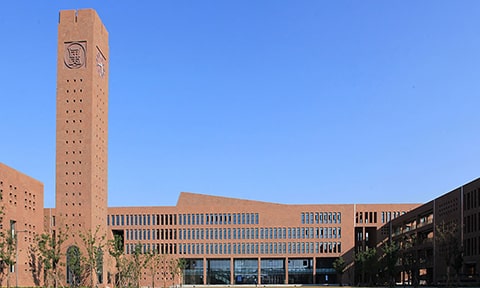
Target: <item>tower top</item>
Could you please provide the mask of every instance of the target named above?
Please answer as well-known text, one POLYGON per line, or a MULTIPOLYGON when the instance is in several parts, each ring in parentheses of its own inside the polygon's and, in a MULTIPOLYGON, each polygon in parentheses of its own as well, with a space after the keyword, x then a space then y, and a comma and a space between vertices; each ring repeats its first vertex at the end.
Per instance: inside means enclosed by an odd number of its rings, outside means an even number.
MULTIPOLYGON (((86 25, 91 25, 96 22, 102 23, 99 16, 95 10, 90 8, 85 9, 71 10, 61 10, 59 13, 59 23, 65 24, 68 23, 86 25)), ((108 33, 104 25, 102 24, 102 31, 108 33)))

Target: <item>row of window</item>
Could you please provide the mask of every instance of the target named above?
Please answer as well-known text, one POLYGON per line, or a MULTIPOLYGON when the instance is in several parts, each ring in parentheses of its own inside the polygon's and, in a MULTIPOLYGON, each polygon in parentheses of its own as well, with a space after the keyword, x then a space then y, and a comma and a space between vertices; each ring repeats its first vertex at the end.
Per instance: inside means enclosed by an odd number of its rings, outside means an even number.
POLYGON ((161 254, 177 254, 196 255, 229 255, 234 254, 238 255, 257 254, 308 254, 341 253, 341 242, 289 242, 287 243, 211 243, 207 244, 199 243, 171 244, 143 243, 145 244, 126 244, 125 249, 126 254, 133 254, 136 250, 140 253, 147 253, 155 251, 161 254))
POLYGON ((337 253, 341 253, 341 242, 289 242, 287 243, 235 243, 231 244, 229 243, 193 244, 179 244, 179 254, 197 254, 201 255, 206 254, 220 255, 241 254, 272 254, 276 255, 281 254, 308 254, 337 253))
POLYGON ((109 215, 107 218, 107 226, 135 226, 156 225, 177 225, 177 215, 173 214, 136 214, 134 215, 109 215))
POLYGON ((341 223, 341 212, 302 212, 301 215, 301 224, 334 224, 341 223))
POLYGON ((208 239, 206 240, 239 239, 309 239, 332 238, 341 238, 341 227, 318 227, 302 228, 299 227, 295 228, 218 228, 203 229, 201 228, 195 229, 179 229, 179 240, 201 240, 208 239))
MULTIPOLYGON (((375 210, 375 212, 369 211, 365 211, 361 212, 356 212, 355 219, 355 223, 360 224, 378 223, 378 219, 377 218, 378 214, 375 210)), ((381 214, 381 223, 386 223, 406 213, 405 211, 382 211, 381 214)))
MULTIPOLYGON (((178 229, 178 240, 206 240, 257 239, 337 239, 341 238, 341 227, 318 227, 302 228, 298 227, 296 228, 212 228, 202 229, 204 228, 178 229)), ((177 229, 126 229, 125 234, 126 240, 177 240, 177 229)))
MULTIPOLYGON (((259 224, 259 213, 208 213, 204 214, 178 214, 178 225, 222 225, 237 224, 242 225, 259 224)), ((154 225, 177 225, 177 215, 173 214, 142 214, 140 215, 109 215, 107 218, 107 226, 128 226, 133 225, 137 226, 154 225)))
POLYGON ((204 225, 204 223, 207 225, 232 225, 240 224, 244 225, 255 224, 259 224, 259 213, 208 213, 204 214, 179 214, 179 225, 204 225))
POLYGON ((177 238, 177 230, 175 229, 129 229, 125 230, 125 236, 126 240, 176 240, 177 238))

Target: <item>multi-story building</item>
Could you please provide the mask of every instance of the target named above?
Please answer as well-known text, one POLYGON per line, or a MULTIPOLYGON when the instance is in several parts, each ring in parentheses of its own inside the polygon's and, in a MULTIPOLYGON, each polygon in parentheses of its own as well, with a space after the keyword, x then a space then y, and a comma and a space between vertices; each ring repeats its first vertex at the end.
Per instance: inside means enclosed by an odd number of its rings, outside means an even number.
MULTIPOLYGON (((160 207, 107 207, 108 143, 108 93, 109 51, 107 30, 94 10, 60 11, 58 30, 56 164, 56 208, 43 209, 43 184, 0 163, 0 187, 4 212, 2 219, 3 230, 18 239, 15 251, 16 263, 0 274, 0 284, 12 283, 14 274, 17 286, 40 286, 43 280, 35 255, 28 247, 34 247, 36 234, 68 231, 69 238, 64 244, 64 263, 85 249, 80 236, 90 232, 99 241, 117 236, 121 241, 125 254, 153 251, 170 259, 184 259, 183 279, 176 279, 164 269, 143 269, 140 286, 165 286, 179 281, 188 284, 318 284, 339 282, 332 264, 341 255, 348 264, 342 283, 355 283, 354 256, 356 252, 375 247, 391 238, 398 239, 413 235, 423 241, 412 249, 424 259, 417 273, 430 282, 436 282, 445 267, 436 267, 437 248, 432 247, 435 223, 444 219, 462 228, 459 237, 464 245, 464 270, 471 279, 476 278, 479 251, 480 198, 477 180, 422 206, 418 204, 318 204, 294 205, 270 203, 182 192, 176 206, 160 207)), ((96 286, 112 285, 115 272, 112 262, 99 257, 98 261, 106 263, 92 277, 96 286)), ((74 271, 67 265, 61 280, 68 284, 75 284, 74 271)))
POLYGON ((7 256, 13 263, 2 267, 3 269, 0 274, 1 285, 5 287, 8 282, 11 286, 20 284, 22 286, 36 286, 40 285, 39 279, 40 275, 39 271, 32 265, 29 247, 35 243, 35 237, 43 232, 44 225, 43 208, 44 203, 43 196, 43 184, 32 178, 1 163, 0 164, 0 189, 1 209, 0 217, 1 243, 2 254, 7 256))
MULTIPOLYGON (((155 250, 162 254, 185 259, 187 264, 184 280, 184 284, 288 284, 338 283, 337 274, 333 267, 333 261, 342 255, 349 262, 353 261, 353 246, 377 241, 376 231, 390 219, 403 214, 417 206, 416 204, 372 204, 306 205, 287 205, 204 195, 184 192, 180 194, 176 207, 109 207, 108 227, 116 234, 123 236, 126 254, 132 253, 138 244, 143 252, 155 250), (358 231, 356 237, 353 231, 358 231)), ((147 285, 151 282, 151 277, 156 277, 157 283, 163 281, 161 273, 149 276, 147 270, 142 279, 142 284, 147 285)), ((353 283, 353 272, 345 273, 345 282, 353 283)))
POLYGON ((457 281, 480 284, 479 270, 480 266, 480 177, 447 193, 413 210, 389 223, 392 233, 392 239, 405 248, 405 258, 399 262, 399 271, 403 271, 398 275, 397 281, 416 281, 427 284, 433 284, 457 281))

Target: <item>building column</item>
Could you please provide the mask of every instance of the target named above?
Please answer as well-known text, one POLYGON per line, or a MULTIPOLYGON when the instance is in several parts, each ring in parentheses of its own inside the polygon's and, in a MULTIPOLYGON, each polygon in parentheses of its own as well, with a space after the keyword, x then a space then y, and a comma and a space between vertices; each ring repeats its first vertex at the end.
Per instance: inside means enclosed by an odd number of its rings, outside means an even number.
POLYGON ((258 285, 262 284, 261 281, 261 259, 259 256, 257 259, 257 277, 256 284, 258 285))
POLYGON ((288 269, 289 264, 288 266, 289 261, 287 256, 285 259, 285 284, 288 284, 289 282, 289 272, 288 274, 289 268, 288 269))
POLYGON ((234 258, 232 258, 234 257, 230 258, 230 284, 233 285, 235 284, 234 273, 235 275, 234 270, 234 258))
POLYGON ((312 270, 313 274, 313 278, 312 281, 313 279, 312 283, 315 284, 316 284, 316 259, 317 258, 313 257, 313 272, 312 270))
POLYGON ((208 263, 206 257, 204 257, 203 260, 203 285, 207 285, 207 273, 208 265, 207 267, 208 263))

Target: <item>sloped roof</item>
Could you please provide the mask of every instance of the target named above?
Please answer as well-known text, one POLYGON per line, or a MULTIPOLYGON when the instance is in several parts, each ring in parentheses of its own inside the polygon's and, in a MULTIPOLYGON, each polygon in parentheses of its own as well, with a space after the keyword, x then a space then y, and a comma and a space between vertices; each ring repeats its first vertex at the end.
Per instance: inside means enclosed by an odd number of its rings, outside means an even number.
POLYGON ((284 206, 281 204, 251 200, 247 200, 241 199, 228 197, 216 196, 201 194, 189 192, 181 192, 178 199, 177 207, 194 206, 199 205, 203 206, 220 207, 235 207, 253 205, 257 206, 262 204, 270 206, 275 205, 284 206))

